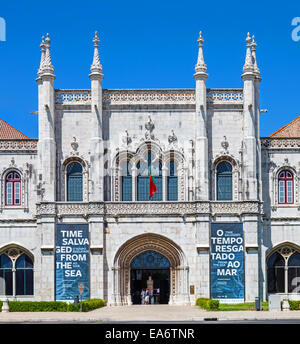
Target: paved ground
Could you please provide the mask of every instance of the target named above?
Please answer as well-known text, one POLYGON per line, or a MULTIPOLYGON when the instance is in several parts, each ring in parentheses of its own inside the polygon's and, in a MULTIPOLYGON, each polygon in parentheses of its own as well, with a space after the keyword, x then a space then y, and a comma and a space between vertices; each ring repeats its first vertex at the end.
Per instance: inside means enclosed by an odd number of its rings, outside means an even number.
POLYGON ((25 322, 51 322, 51 321, 67 323, 79 322, 124 322, 131 321, 135 322, 142 321, 153 321, 157 322, 164 321, 201 321, 208 318, 216 318, 219 320, 250 320, 285 319, 300 319, 300 311, 243 311, 209 312, 202 310, 198 307, 194 306, 180 306, 158 305, 138 305, 136 306, 106 307, 89 312, 76 313, 58 312, 24 312, 0 313, 0 323, 25 322))

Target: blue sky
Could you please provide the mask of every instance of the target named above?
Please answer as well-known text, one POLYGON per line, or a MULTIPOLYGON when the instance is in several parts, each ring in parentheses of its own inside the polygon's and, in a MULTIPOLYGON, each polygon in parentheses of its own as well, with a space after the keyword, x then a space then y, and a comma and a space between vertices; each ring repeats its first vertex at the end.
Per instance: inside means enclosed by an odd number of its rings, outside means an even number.
POLYGON ((54 0, 45 2, 12 0, 7 2, 1 1, 0 16, 6 21, 6 41, 0 41, 0 117, 30 137, 34 138, 38 137, 38 117, 29 113, 37 109, 37 85, 35 80, 40 58, 40 44, 42 35, 50 34, 52 58, 56 76, 55 88, 90 88, 89 75, 93 52, 92 38, 95 30, 99 31, 101 60, 104 75, 103 88, 192 88, 195 84, 193 76, 197 55, 197 40, 200 29, 204 38, 204 54, 209 74, 207 88, 228 88, 242 87, 241 75, 245 57, 245 39, 248 31, 256 36, 258 64, 262 75, 261 90, 261 108, 270 110, 261 116, 261 136, 267 136, 292 120, 299 115, 300 43, 292 40, 292 19, 300 16, 300 1, 218 1, 156 1, 58 1, 54 0))

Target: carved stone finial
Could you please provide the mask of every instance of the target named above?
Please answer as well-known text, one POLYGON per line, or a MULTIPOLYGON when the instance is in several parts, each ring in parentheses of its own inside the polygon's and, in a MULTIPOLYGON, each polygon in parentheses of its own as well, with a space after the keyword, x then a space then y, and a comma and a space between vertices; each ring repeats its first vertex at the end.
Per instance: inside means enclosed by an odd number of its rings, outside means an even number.
POLYGON ((200 31, 198 40, 197 40, 199 48, 198 51, 198 56, 197 63, 195 67, 195 73, 194 77, 198 76, 202 76, 206 78, 207 78, 208 75, 206 74, 207 68, 204 60, 203 49, 203 44, 204 40, 202 36, 202 31, 200 31))
POLYGON ((79 145, 76 140, 76 138, 74 135, 73 140, 71 143, 71 146, 74 152, 77 151, 79 145))
POLYGON ((12 167, 16 166, 15 164, 15 160, 14 157, 12 157, 10 166, 12 166, 12 167))
POLYGON ((224 152, 226 152, 227 154, 228 150, 229 144, 227 140, 226 136, 224 136, 223 141, 222 140, 221 145, 224 150, 224 152))
POLYGON ((54 68, 52 64, 51 56, 50 51, 50 42, 51 42, 48 32, 45 41, 46 45, 45 43, 46 50, 45 55, 42 72, 44 73, 53 74, 54 72, 54 68))
POLYGON ((42 72, 44 67, 45 57, 46 46, 45 42, 45 38, 46 37, 42 36, 42 41, 40 45, 41 49, 41 57, 40 64, 38 72, 38 74, 39 76, 42 72))
POLYGON ((171 130, 171 135, 168 136, 168 141, 170 145, 173 144, 177 143, 177 137, 174 132, 174 130, 171 130))
POLYGON ((122 138, 122 142, 127 146, 132 142, 132 140, 128 132, 128 130, 125 130, 125 134, 122 138))
POLYGON ((243 72, 246 73, 253 72, 254 70, 254 68, 252 59, 251 48, 251 40, 250 33, 248 32, 246 40, 246 54, 245 63, 243 68, 243 72))
POLYGON ((256 49, 257 43, 255 41, 255 37, 253 34, 252 39, 251 45, 252 51, 252 59, 254 70, 258 75, 260 72, 257 64, 256 49))
POLYGON ((153 141, 154 137, 154 134, 151 132, 153 131, 155 127, 153 122, 152 121, 150 116, 149 115, 148 120, 145 125, 146 132, 145 133, 145 138, 149 140, 152 139, 153 141))
POLYGON ((98 43, 99 45, 100 40, 98 37, 98 33, 99 32, 95 31, 95 35, 93 39, 94 46, 94 50, 93 61, 91 67, 91 73, 94 75, 99 74, 97 75, 102 75, 102 66, 100 62, 99 52, 99 48, 98 43))

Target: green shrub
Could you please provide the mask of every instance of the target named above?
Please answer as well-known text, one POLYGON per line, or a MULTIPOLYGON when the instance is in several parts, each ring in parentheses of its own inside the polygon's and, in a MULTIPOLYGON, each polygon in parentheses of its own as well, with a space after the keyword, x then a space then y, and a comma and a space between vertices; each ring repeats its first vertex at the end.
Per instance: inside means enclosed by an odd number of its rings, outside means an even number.
POLYGON ((54 301, 43 301, 39 302, 35 301, 9 301, 9 311, 12 312, 66 312, 68 308, 68 304, 66 302, 54 301))
MULTIPOLYGON (((74 303, 70 303, 59 301, 39 301, 41 302, 33 301, 9 301, 9 311, 12 312, 80 312, 80 302, 75 307, 74 303)), ((91 300, 82 301, 82 311, 85 312, 93 310, 105 306, 105 301, 101 299, 89 299, 91 300)), ((0 305, 2 309, 2 301, 0 305)))
POLYGON ((300 310, 300 301, 289 300, 289 304, 290 310, 300 310))
MULTIPOLYGON (((92 299, 88 300, 82 301, 82 311, 85 312, 90 311, 95 309, 100 308, 105 306, 105 301, 101 299, 92 299)), ((69 304, 68 311, 71 312, 79 312, 80 310, 80 301, 76 306, 72 303, 73 304, 69 304)))
POLYGON ((219 308, 219 302, 220 301, 211 299, 207 302, 208 310, 218 310, 219 308))
POLYGON ((196 305, 199 306, 199 307, 209 311, 214 310, 218 310, 219 308, 219 302, 220 301, 207 298, 198 298, 196 301, 196 305))

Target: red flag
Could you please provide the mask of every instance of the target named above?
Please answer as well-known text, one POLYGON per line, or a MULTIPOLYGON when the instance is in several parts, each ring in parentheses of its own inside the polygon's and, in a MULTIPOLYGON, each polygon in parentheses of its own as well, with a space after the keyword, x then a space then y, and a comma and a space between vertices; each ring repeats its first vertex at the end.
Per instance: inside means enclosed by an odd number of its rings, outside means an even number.
POLYGON ((157 189, 155 182, 155 180, 153 176, 152 177, 151 165, 150 167, 149 182, 149 197, 151 198, 156 191, 157 189))

